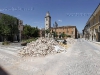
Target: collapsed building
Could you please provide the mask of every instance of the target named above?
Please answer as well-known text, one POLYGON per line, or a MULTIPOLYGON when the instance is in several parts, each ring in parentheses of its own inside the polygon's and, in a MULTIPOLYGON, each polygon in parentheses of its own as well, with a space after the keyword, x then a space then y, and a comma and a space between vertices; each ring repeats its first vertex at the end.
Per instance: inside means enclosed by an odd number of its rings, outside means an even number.
MULTIPOLYGON (((22 57, 31 56, 36 57, 45 56, 50 54, 54 54, 64 52, 68 51, 66 50, 68 49, 62 46, 56 41, 52 38, 40 38, 35 41, 33 41, 27 44, 28 45, 24 47, 18 51, 18 55, 22 57)), ((68 42, 67 47, 68 45, 69 44, 74 44, 75 42, 75 40, 71 38, 70 38, 68 39, 67 40, 67 44, 68 42)))

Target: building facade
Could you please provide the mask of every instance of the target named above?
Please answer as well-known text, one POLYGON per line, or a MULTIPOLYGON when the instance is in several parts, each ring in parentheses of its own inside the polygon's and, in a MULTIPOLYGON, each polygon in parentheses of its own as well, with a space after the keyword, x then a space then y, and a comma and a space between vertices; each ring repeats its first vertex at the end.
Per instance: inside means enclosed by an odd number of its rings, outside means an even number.
POLYGON ((58 37, 59 38, 61 34, 63 34, 70 35, 72 39, 73 37, 74 39, 78 38, 77 32, 79 31, 77 30, 76 26, 62 26, 60 27, 53 28, 53 26, 50 30, 57 33, 58 37))
POLYGON ((46 36, 51 37, 53 37, 52 32, 52 31, 56 33, 57 33, 58 38, 59 38, 61 34, 65 34, 71 36, 71 38, 78 38, 78 31, 76 27, 77 26, 63 26, 59 27, 56 21, 54 25, 53 26, 52 28, 51 26, 51 17, 49 12, 46 13, 45 22, 45 28, 44 29, 40 29, 40 34, 39 32, 41 38, 42 37, 48 37, 46 36), (51 31, 47 34, 46 31, 47 30, 51 31), (45 35, 44 36, 44 34, 45 34, 45 35))
POLYGON ((88 20, 83 30, 83 34, 85 39, 93 41, 97 41, 100 42, 100 4, 99 4, 93 13, 88 20))

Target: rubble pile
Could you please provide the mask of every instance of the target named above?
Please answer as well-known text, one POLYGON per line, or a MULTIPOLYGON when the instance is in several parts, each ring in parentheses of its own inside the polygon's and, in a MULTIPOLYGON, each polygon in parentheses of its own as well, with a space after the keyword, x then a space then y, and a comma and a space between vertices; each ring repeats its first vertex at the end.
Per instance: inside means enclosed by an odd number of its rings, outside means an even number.
POLYGON ((76 40, 72 38, 68 38, 66 40, 68 45, 69 44, 73 44, 77 41, 76 40))
POLYGON ((34 41, 31 42, 26 45, 28 46, 23 47, 20 51, 19 49, 18 55, 23 56, 21 57, 26 56, 32 56, 36 57, 41 56, 45 56, 49 54, 53 54, 60 53, 66 50, 66 49, 60 46, 54 39, 50 38, 39 38, 38 40, 34 41))

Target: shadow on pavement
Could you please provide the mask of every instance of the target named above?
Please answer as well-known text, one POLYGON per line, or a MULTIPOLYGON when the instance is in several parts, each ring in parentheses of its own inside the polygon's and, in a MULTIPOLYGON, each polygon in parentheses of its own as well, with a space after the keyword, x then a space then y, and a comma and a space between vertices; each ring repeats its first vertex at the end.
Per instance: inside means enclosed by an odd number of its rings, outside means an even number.
POLYGON ((1 67, 0 68, 0 75, 11 75, 9 74, 1 67))

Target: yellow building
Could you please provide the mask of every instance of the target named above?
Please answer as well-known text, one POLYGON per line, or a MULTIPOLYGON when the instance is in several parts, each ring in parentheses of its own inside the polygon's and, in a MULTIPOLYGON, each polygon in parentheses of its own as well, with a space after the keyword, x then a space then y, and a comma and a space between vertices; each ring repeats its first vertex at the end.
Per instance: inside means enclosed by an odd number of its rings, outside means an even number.
POLYGON ((62 27, 57 27, 53 28, 53 27, 49 29, 52 31, 56 32, 58 36, 59 39, 59 36, 63 33, 67 35, 71 36, 71 38, 77 38, 77 31, 78 33, 76 26, 60 26, 62 27))

